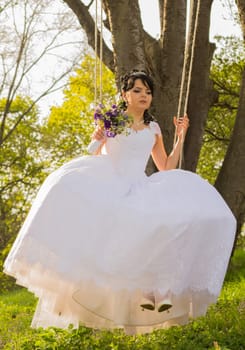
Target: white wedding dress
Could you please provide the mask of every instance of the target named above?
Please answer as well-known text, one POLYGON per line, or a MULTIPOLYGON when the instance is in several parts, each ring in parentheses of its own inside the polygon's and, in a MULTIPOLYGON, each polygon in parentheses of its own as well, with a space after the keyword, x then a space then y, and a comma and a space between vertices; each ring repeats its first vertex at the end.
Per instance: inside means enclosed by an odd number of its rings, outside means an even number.
POLYGON ((149 126, 138 132, 131 130, 129 135, 118 135, 114 138, 108 138, 103 148, 103 154, 96 156, 82 156, 67 163, 47 177, 38 194, 19 234, 5 262, 5 273, 14 276, 19 284, 26 287, 40 299, 32 323, 32 327, 47 326, 67 327, 70 323, 76 327, 81 324, 97 328, 124 328, 128 333, 147 332, 157 328, 186 323, 190 317, 196 317, 205 313, 209 304, 215 302, 220 292, 226 271, 233 243, 236 224, 234 217, 226 204, 214 187, 197 175, 189 171, 175 170, 158 172, 148 177, 145 173, 145 167, 159 129, 158 124, 151 122, 149 126), (142 296, 148 293, 171 297, 172 308, 164 312, 142 310, 140 303, 142 296))

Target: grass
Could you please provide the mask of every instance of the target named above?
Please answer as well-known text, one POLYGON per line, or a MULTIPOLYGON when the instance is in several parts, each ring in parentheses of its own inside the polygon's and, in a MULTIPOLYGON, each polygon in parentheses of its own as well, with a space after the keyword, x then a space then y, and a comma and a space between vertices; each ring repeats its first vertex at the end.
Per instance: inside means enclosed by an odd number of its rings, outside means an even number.
POLYGON ((89 350, 96 349, 123 350, 244 350, 245 348, 245 250, 237 250, 233 258, 227 274, 224 286, 218 302, 210 307, 205 317, 201 317, 191 322, 185 326, 179 326, 173 327, 167 330, 159 330, 146 335, 128 336, 119 330, 111 331, 99 331, 84 327, 81 327, 77 330, 71 328, 67 330, 62 330, 57 328, 41 329, 31 329, 30 324, 36 303, 35 297, 25 289, 19 289, 0 295, 0 349, 9 350, 76 350, 80 349, 89 350))

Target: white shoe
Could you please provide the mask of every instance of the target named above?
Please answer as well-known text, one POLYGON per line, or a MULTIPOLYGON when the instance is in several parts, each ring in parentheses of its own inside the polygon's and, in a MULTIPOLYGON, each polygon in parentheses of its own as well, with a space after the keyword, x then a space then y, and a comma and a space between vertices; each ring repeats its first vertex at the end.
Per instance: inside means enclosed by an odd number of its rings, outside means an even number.
POLYGON ((144 309, 151 310, 151 311, 155 310, 155 302, 147 298, 143 297, 142 297, 140 305, 141 306, 143 310, 141 311, 144 311, 144 309))
POLYGON ((161 301, 157 303, 157 308, 158 312, 161 312, 169 310, 173 305, 172 304, 170 299, 165 299, 161 300, 161 301))

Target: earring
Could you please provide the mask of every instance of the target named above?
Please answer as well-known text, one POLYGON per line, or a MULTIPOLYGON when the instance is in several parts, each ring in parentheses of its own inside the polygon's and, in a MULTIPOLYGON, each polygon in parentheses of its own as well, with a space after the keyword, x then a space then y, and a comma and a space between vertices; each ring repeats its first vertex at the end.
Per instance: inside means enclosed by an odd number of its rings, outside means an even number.
POLYGON ((127 106, 126 101, 124 100, 120 100, 118 104, 118 107, 121 109, 126 110, 127 106))

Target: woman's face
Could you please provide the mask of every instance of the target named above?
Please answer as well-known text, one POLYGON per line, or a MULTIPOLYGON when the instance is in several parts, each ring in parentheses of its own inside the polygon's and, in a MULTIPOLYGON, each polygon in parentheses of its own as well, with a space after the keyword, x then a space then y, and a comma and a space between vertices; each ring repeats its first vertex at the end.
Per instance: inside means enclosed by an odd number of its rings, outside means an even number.
POLYGON ((130 110, 142 110, 144 111, 150 107, 152 100, 152 94, 150 88, 144 84, 141 80, 142 79, 136 79, 133 88, 125 92, 123 96, 127 104, 127 109, 130 110))

